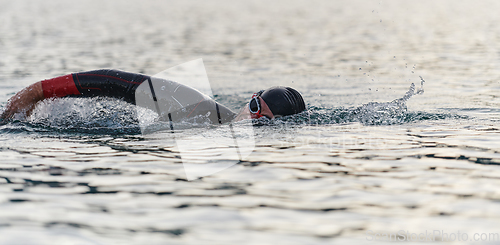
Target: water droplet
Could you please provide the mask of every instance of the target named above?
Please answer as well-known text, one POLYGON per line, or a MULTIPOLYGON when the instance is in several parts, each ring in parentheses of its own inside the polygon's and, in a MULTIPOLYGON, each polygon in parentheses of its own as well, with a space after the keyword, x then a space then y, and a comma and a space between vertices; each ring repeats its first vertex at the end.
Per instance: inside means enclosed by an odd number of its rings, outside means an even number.
POLYGON ((163 86, 162 85, 161 90, 165 90, 165 86, 163 86))
POLYGON ((397 56, 392 57, 395 59, 396 57, 397 56))
POLYGON ((425 81, 422 77, 423 76, 419 76, 421 80, 421 85, 423 85, 425 81))
POLYGON ((359 70, 362 70, 362 68, 359 68, 359 70))

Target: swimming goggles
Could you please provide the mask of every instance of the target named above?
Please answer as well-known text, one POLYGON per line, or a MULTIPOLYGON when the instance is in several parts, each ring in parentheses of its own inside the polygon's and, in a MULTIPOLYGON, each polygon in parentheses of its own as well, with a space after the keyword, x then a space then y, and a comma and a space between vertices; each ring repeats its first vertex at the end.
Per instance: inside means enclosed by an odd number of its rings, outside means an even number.
POLYGON ((259 98, 260 96, 264 91, 265 90, 261 90, 260 92, 254 93, 248 105, 249 107, 249 111, 253 114, 254 114, 259 118, 263 117, 265 115, 260 114, 261 112, 261 106, 259 98))

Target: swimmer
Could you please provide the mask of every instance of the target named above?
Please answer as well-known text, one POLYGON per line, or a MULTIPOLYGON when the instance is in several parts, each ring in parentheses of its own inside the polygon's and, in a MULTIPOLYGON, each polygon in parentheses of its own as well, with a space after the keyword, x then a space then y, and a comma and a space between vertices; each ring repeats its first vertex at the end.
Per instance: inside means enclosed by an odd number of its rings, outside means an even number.
MULTIPOLYGON (((48 98, 77 97, 91 97, 100 96, 117 98, 136 105, 136 89, 145 81, 151 81, 151 77, 146 75, 109 69, 75 73, 37 82, 25 88, 10 98, 0 118, 4 120, 12 119, 14 115, 20 113, 25 116, 29 116, 38 102, 48 98)), ((213 124, 265 117, 269 119, 300 113, 306 109, 304 101, 299 92, 292 88, 278 86, 256 92, 247 104, 236 114, 226 107, 213 100, 205 100, 187 107, 187 110, 178 111, 176 117, 193 117, 197 115, 204 115, 208 111, 217 108, 217 118, 209 118, 213 124)), ((203 96, 200 92, 190 87, 169 81, 182 92, 182 96, 203 96)))

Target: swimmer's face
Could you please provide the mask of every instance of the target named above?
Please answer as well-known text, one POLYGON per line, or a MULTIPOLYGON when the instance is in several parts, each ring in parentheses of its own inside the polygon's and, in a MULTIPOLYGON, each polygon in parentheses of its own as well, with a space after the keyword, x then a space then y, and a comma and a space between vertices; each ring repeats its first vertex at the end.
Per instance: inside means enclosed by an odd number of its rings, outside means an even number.
MULTIPOLYGON (((237 121, 248 119, 256 119, 260 117, 257 114, 251 113, 249 107, 248 102, 242 109, 235 119, 237 121)), ((269 108, 265 101, 260 97, 256 97, 259 99, 260 105, 260 115, 264 116, 270 119, 271 119, 275 118, 272 112, 269 108)))

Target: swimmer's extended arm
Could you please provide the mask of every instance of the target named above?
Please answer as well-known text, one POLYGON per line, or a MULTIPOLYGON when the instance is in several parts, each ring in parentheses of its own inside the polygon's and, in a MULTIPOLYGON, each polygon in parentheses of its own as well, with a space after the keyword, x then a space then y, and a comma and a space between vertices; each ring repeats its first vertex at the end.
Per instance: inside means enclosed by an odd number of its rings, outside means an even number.
MULTIPOLYGON (((19 92, 9 100, 5 110, 0 117, 2 119, 10 119, 17 113, 22 113, 28 117, 38 102, 47 98, 57 98, 69 96, 90 97, 101 96, 117 98, 136 105, 136 89, 145 81, 150 80, 150 77, 142 74, 125 72, 117 70, 107 69, 75 73, 41 81, 31 85, 19 92)), ((216 113, 219 118, 211 118, 213 123, 223 123, 231 121, 235 116, 232 111, 212 100, 208 100, 201 103, 201 102, 188 109, 186 117, 200 115, 205 115, 207 111, 211 111, 212 107, 217 109, 216 113)), ((189 87, 182 86, 187 90, 197 91, 189 87)), ((189 96, 197 93, 182 93, 189 96)), ((184 112, 176 112, 180 116, 184 115, 184 112)))
POLYGON ((15 114, 20 113, 29 116, 37 103, 47 98, 57 98, 69 96, 76 96, 87 97, 102 96, 118 98, 130 103, 135 103, 135 89, 145 80, 150 77, 145 75, 107 69, 76 73, 45 80, 33 84, 25 88, 9 99, 8 103, 4 111, 0 116, 0 119, 11 119, 15 114))
POLYGON ((4 111, 0 116, 0 119, 9 119, 13 117, 17 113, 23 113, 28 116, 34 108, 37 103, 38 102, 45 99, 43 91, 41 82, 37 82, 25 88, 10 98, 4 111))

